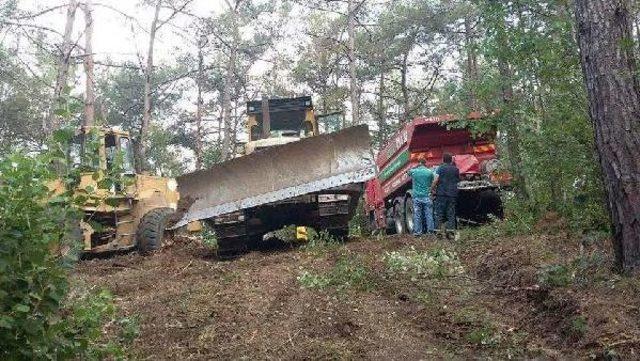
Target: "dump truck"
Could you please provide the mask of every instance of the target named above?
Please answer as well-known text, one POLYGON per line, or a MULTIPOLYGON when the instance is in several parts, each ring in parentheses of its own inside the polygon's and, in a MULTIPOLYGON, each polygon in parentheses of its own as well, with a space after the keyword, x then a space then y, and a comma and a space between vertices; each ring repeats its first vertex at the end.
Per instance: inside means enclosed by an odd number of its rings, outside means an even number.
POLYGON ((320 134, 311 96, 293 98, 266 99, 248 102, 246 129, 249 139, 245 146, 244 155, 218 164, 208 169, 186 174, 177 178, 181 201, 178 208, 179 218, 170 228, 175 229, 199 219, 215 233, 221 253, 241 251, 262 240, 265 234, 289 225, 306 226, 325 231, 339 237, 347 234, 349 221, 353 216, 359 200, 364 190, 364 182, 375 176, 375 165, 367 127, 362 125, 327 134, 320 134))
POLYGON ((180 197, 175 179, 136 173, 131 138, 128 132, 106 127, 93 126, 79 128, 67 145, 69 166, 77 169, 77 178, 73 184, 66 184, 61 180, 54 181, 49 186, 54 195, 64 192, 70 188, 83 215, 79 223, 72 226, 76 237, 82 239, 81 251, 85 254, 137 249, 144 254, 162 247, 164 232, 170 218, 175 211, 180 197), (111 177, 112 181, 104 182, 111 177))
MULTIPOLYGON (((413 206, 411 190, 412 184, 407 171, 418 164, 420 159, 425 159, 427 167, 435 167, 441 164, 443 154, 447 152, 452 154, 461 176, 457 206, 457 217, 471 223, 483 223, 494 217, 502 217, 502 203, 499 190, 509 185, 510 177, 507 173, 502 172, 496 152, 495 131, 474 136, 468 128, 450 128, 451 123, 460 119, 452 114, 429 117, 419 117, 403 125, 378 152, 376 160, 379 171, 376 178, 366 182, 365 207, 371 228, 401 234, 413 232, 413 206)), ((483 116, 479 113, 471 113, 465 121, 479 121, 483 116)))

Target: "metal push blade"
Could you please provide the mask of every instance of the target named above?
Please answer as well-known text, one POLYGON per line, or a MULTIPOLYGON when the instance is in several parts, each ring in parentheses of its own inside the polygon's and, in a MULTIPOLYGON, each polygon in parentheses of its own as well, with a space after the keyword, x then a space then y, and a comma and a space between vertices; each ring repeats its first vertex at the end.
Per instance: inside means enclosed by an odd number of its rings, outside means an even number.
POLYGON ((348 184, 364 182, 375 176, 375 162, 370 146, 370 138, 367 125, 359 125, 336 132, 303 139, 295 142, 272 147, 218 164, 209 169, 190 173, 177 178, 181 199, 188 204, 177 222, 169 228, 174 229, 193 221, 205 219, 228 213, 348 184))

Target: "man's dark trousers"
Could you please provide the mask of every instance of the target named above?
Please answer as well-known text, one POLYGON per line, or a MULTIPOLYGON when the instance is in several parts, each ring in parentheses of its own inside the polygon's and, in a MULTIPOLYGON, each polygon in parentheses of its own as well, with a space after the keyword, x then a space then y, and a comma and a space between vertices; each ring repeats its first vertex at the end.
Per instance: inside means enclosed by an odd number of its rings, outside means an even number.
POLYGON ((446 230, 456 230, 456 197, 441 196, 437 196, 435 204, 436 217, 435 228, 439 230, 441 225, 446 216, 446 230))

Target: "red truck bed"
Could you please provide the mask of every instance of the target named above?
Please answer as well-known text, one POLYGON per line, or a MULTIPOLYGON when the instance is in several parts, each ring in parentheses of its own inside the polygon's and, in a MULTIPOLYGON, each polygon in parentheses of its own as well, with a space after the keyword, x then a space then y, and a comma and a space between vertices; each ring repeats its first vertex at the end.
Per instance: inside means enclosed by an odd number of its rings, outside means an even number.
MULTIPOLYGON (((420 158, 424 158, 430 168, 441 164, 443 153, 447 152, 454 155, 454 160, 460 171, 463 179, 479 178, 483 171, 485 163, 496 158, 495 134, 486 134, 475 138, 468 129, 460 128, 447 129, 447 124, 460 119, 453 115, 442 115, 429 117, 419 117, 407 123, 393 135, 387 143, 379 152, 376 158, 376 163, 379 170, 377 177, 366 183, 365 202, 368 210, 379 210, 389 207, 388 203, 399 197, 404 197, 405 193, 411 186, 411 181, 405 171, 415 166, 420 158)), ((467 121, 475 121, 482 118, 481 113, 473 113, 468 116, 467 121)), ((383 214, 377 214, 378 222, 382 222, 383 214)))

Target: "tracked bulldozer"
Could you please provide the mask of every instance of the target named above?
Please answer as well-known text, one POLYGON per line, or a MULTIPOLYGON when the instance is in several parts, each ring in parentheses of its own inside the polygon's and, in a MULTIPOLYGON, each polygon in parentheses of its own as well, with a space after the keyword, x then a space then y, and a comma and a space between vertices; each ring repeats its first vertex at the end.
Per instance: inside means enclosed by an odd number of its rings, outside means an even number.
POLYGON ((326 231, 340 237, 348 234, 348 223, 353 216, 364 187, 364 182, 375 176, 375 166, 367 127, 363 125, 328 134, 320 134, 311 97, 301 97, 247 102, 247 132, 249 136, 244 155, 216 165, 209 169, 194 172, 177 178, 181 201, 178 210, 179 218, 170 228, 175 229, 197 220, 201 220, 214 230, 221 252, 242 251, 252 244, 260 241, 266 233, 291 225, 307 226, 326 231))

